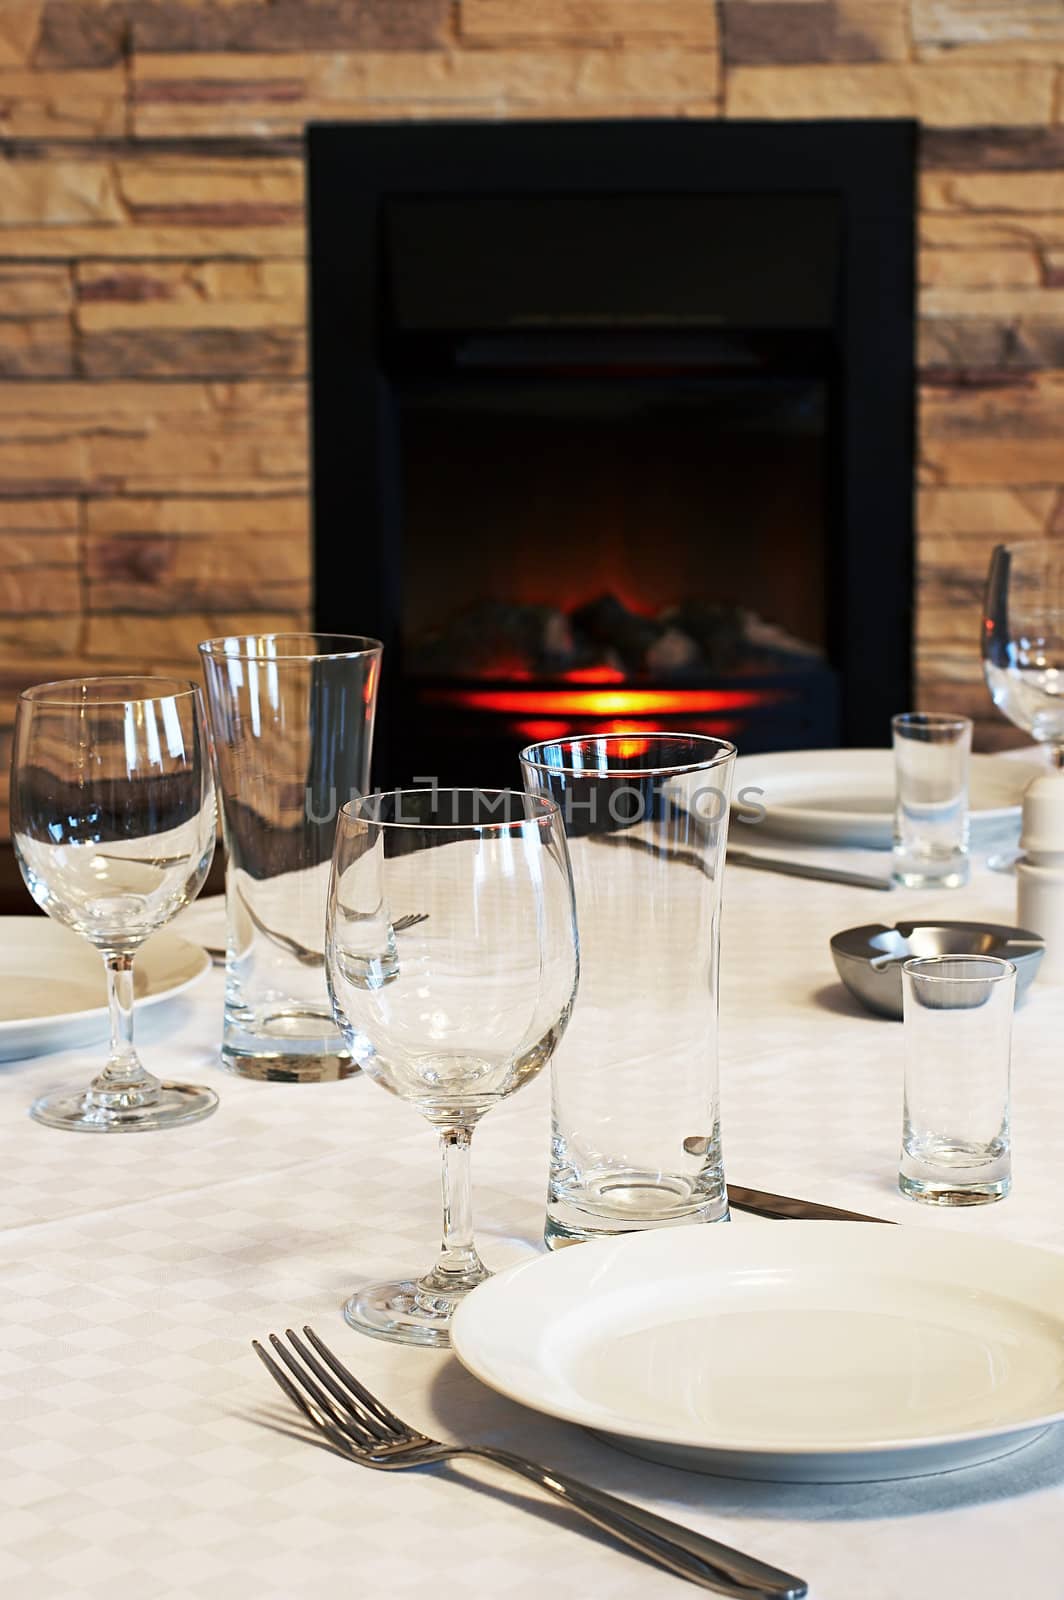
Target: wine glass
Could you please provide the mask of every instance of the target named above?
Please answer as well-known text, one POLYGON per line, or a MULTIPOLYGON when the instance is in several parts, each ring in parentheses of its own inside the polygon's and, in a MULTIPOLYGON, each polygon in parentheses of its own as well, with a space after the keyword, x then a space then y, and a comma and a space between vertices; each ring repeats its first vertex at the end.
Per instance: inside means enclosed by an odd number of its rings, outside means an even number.
MULTIPOLYGON (((1039 743, 1048 745, 1055 771, 1064 782, 1064 544, 1051 541, 1030 541, 997 546, 992 553, 986 588, 982 629, 982 653, 986 680, 995 706, 1039 743)), ((1022 853, 1015 847, 987 858, 991 870, 1011 871, 1022 853)))
POLYGON ((362 1070, 394 1095, 413 1104, 438 1131, 443 1163, 443 1243, 435 1267, 419 1278, 364 1286, 345 1305, 346 1321, 367 1334, 406 1343, 447 1347, 450 1316, 463 1295, 489 1275, 473 1243, 468 1155, 474 1127, 488 1110, 534 1078, 547 1063, 568 1022, 577 986, 578 960, 572 876, 560 813, 554 801, 513 791, 431 790, 393 791, 356 799, 342 808, 336 834, 326 933, 327 976, 336 1020, 362 1070))
POLYGON ((17 707, 12 768, 12 834, 17 860, 30 893, 48 915, 77 932, 100 950, 106 966, 111 1035, 107 1065, 87 1088, 63 1087, 35 1101, 30 1114, 49 1126, 100 1132, 120 1132, 167 1127, 204 1118, 216 1108, 217 1098, 211 1089, 156 1080, 141 1064, 133 1044, 134 956, 141 944, 195 897, 209 870, 215 843, 215 798, 200 692, 192 682, 155 677, 83 678, 40 685, 22 692, 17 707))
POLYGON ((995 706, 1036 741, 1049 745, 1054 766, 1064 769, 1064 542, 1033 541, 995 547, 991 558, 984 606, 982 652, 986 680, 995 706))

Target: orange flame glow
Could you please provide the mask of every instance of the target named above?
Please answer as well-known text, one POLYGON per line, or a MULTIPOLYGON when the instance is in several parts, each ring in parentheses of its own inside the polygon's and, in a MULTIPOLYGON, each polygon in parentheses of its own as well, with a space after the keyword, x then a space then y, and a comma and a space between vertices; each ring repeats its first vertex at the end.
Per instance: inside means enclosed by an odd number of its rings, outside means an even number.
MULTIPOLYGON (((630 718, 651 715, 671 715, 743 710, 776 702, 788 697, 780 691, 728 689, 567 689, 540 688, 536 689, 435 689, 427 691, 426 698, 435 702, 466 709, 535 717, 566 715, 582 717, 630 718)), ((620 724, 618 731, 632 731, 629 720, 620 724)))

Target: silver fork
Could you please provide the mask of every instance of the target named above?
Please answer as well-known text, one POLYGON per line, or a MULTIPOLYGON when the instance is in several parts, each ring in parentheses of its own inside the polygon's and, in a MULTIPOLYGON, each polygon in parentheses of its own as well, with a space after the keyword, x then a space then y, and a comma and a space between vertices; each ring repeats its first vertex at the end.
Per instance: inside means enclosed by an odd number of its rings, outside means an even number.
POLYGON ((597 1526, 660 1566, 707 1589, 745 1600, 799 1600, 808 1593, 805 1581, 639 1507, 507 1451, 444 1444, 431 1439, 404 1423, 354 1377, 309 1327, 303 1327, 306 1343, 291 1329, 286 1330, 287 1345, 274 1333, 268 1339, 282 1366, 277 1363, 257 1339, 252 1345, 276 1383, 337 1452, 354 1461, 375 1469, 396 1470, 431 1465, 458 1457, 473 1457, 501 1465, 532 1481, 597 1526))

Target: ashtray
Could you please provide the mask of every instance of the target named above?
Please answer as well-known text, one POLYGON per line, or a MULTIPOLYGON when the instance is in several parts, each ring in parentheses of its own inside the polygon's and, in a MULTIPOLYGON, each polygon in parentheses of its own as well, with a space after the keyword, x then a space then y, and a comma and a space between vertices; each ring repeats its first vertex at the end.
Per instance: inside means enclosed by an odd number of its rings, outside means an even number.
POLYGON ((989 955, 1012 961, 1017 968, 1017 1003, 1033 980, 1045 951, 1044 939, 1032 932, 1013 927, 972 922, 930 921, 926 922, 900 922, 893 927, 875 923, 845 930, 831 937, 830 946, 837 972, 844 985, 867 1009, 879 1015, 900 1020, 903 1012, 901 967, 906 960, 917 957, 969 954, 989 955))

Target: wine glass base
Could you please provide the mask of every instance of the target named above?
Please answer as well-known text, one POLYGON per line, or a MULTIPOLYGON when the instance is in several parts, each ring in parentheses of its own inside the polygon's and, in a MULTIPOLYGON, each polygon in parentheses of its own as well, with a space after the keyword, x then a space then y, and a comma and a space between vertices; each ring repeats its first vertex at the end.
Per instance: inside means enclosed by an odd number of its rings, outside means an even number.
POLYGON ((426 1293, 414 1279, 373 1283, 358 1290, 343 1307, 344 1318, 350 1326, 369 1336, 393 1342, 450 1349, 450 1319, 464 1294, 455 1292, 445 1295, 426 1293))
POLYGON ((29 1114, 40 1123, 53 1128, 100 1133, 118 1133, 164 1129, 198 1121, 212 1114, 218 1105, 218 1097, 210 1088, 178 1083, 162 1082, 157 1093, 144 1103, 125 1106, 101 1105, 89 1088, 67 1086, 53 1091, 34 1102, 29 1114))

